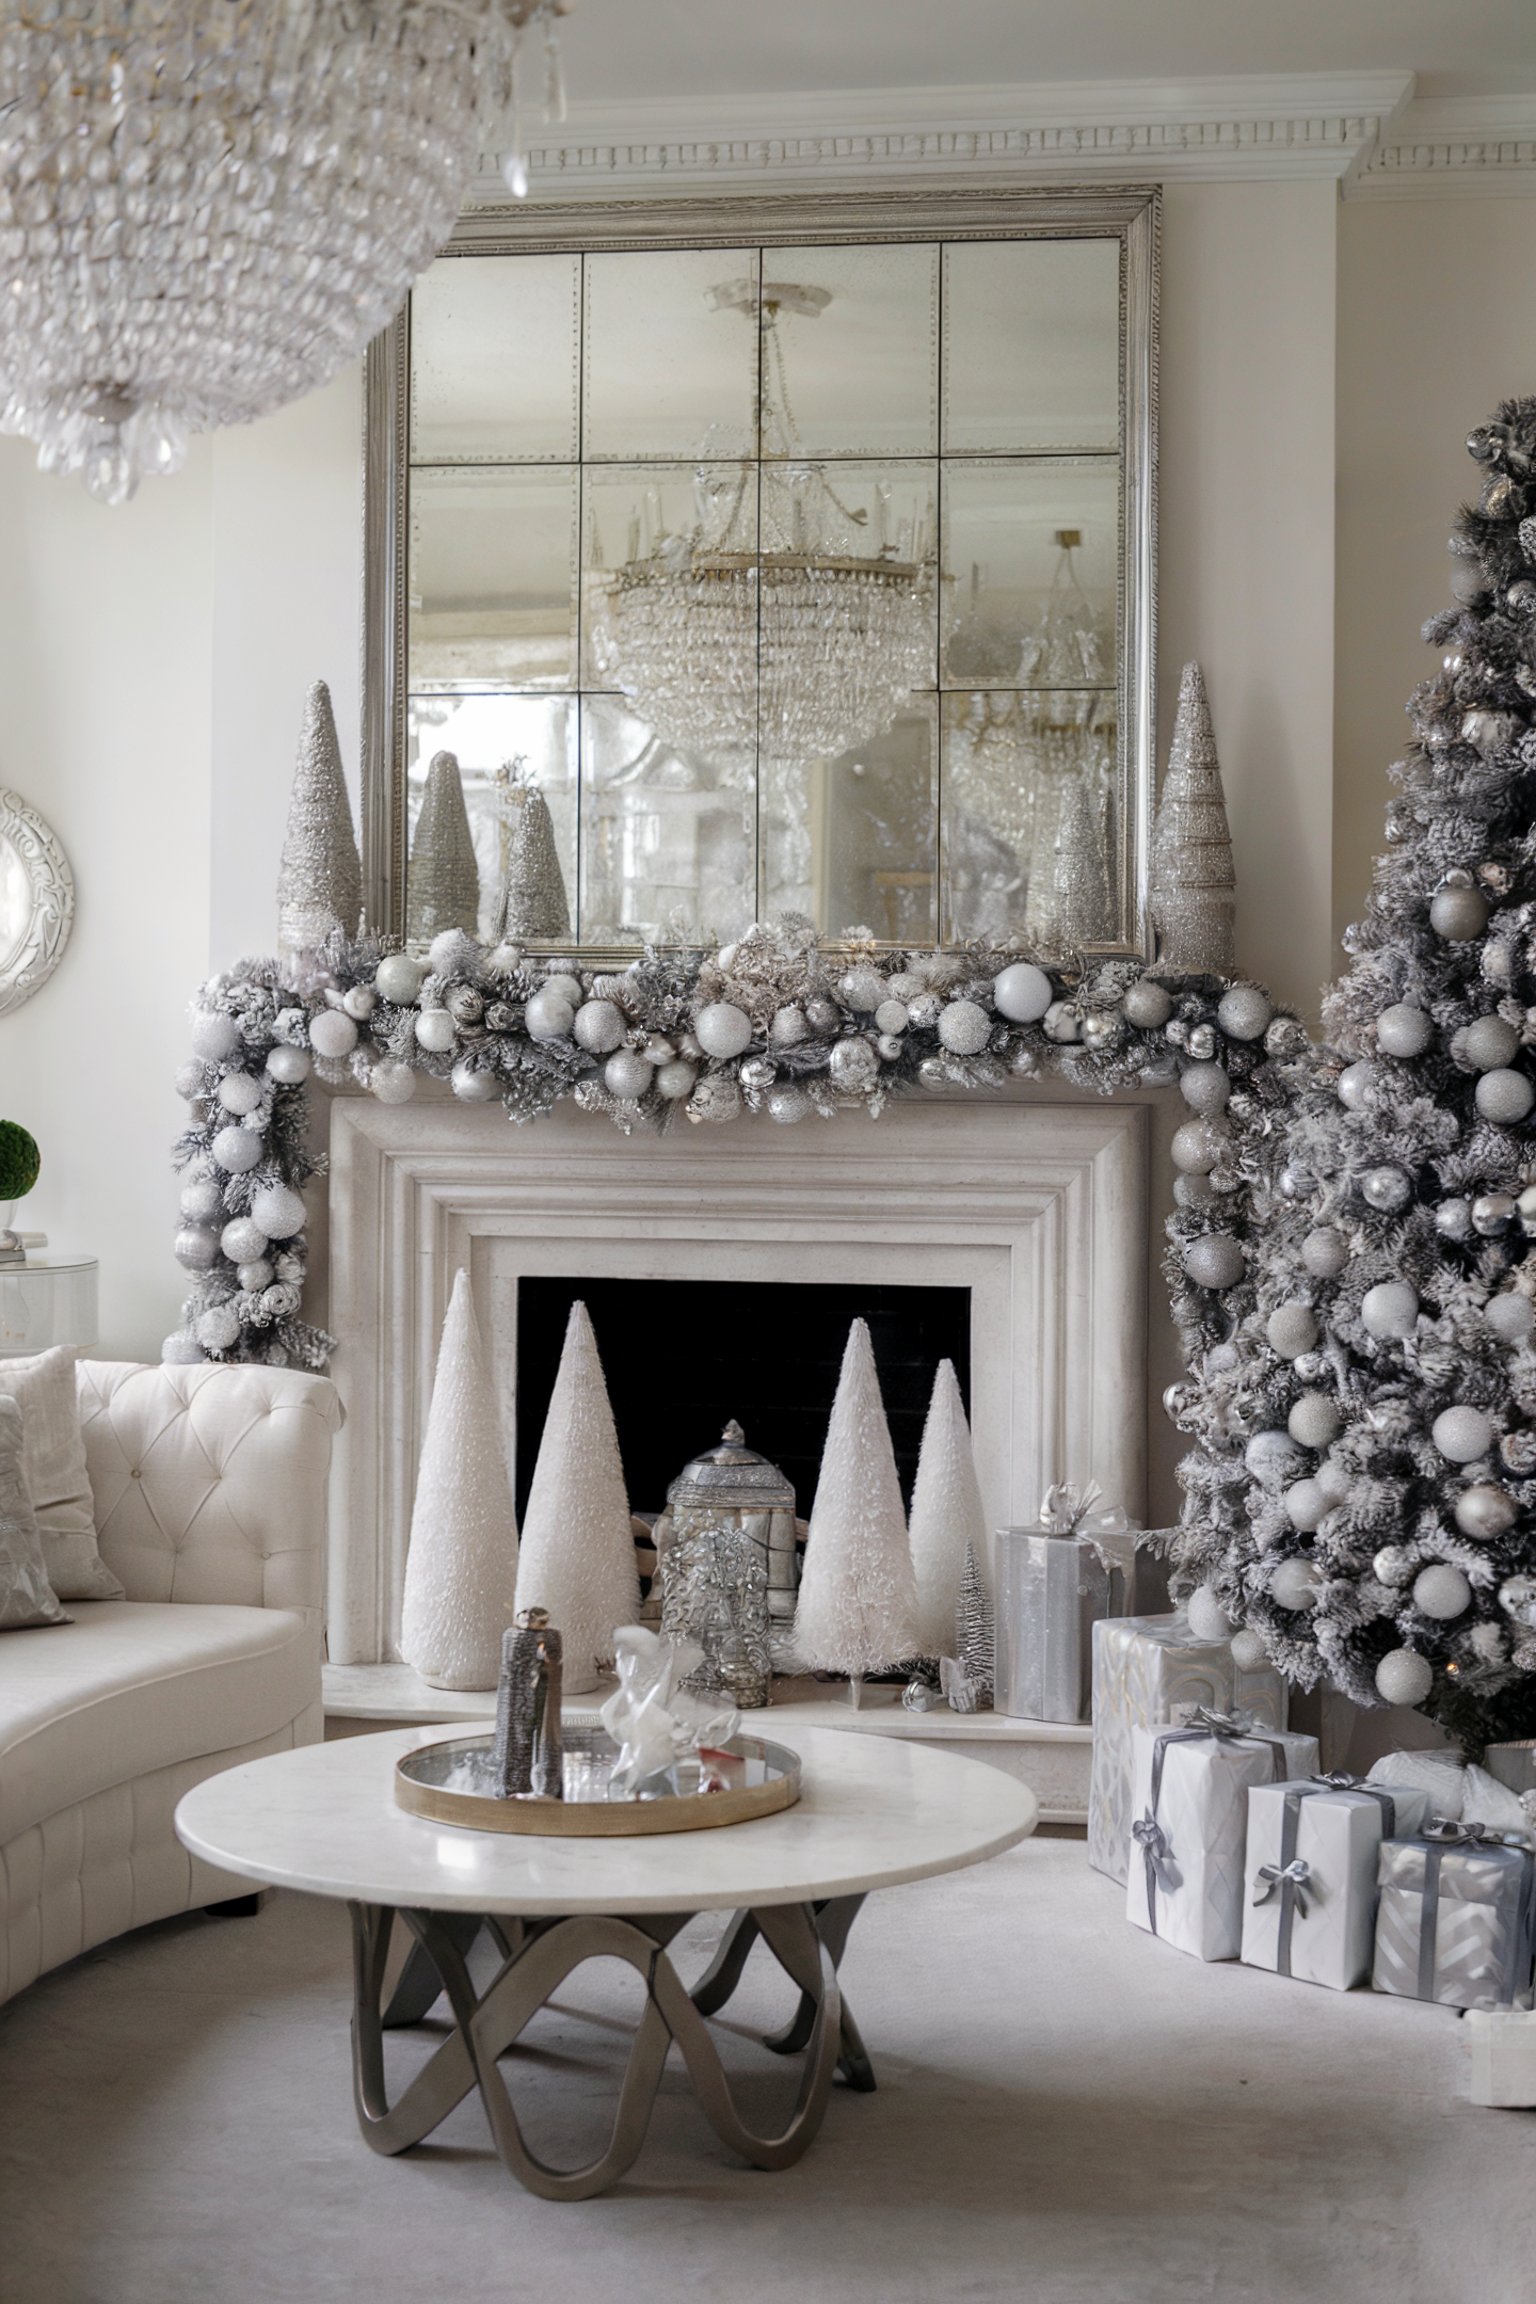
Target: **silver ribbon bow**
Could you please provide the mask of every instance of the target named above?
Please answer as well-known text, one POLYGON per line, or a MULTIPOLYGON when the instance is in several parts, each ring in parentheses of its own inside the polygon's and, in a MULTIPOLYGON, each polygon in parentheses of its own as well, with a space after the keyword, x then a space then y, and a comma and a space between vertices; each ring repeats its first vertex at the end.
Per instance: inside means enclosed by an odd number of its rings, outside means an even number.
POLYGON ((1422 1836, 1426 1841, 1443 1846, 1462 1847, 1479 1846, 1530 1849, 1531 1843, 1529 1835, 1516 1831, 1506 1831, 1486 1825, 1476 1820, 1456 1820, 1435 1816, 1422 1826, 1422 1836))
POLYGON ((1326 1788, 1338 1791, 1365 1789, 1365 1778, 1347 1771, 1322 1771, 1313 1773, 1310 1781, 1326 1788))
POLYGON ((1138 1533, 1130 1528, 1123 1507, 1106 1508, 1103 1493, 1095 1481, 1080 1486, 1073 1483, 1055 1483, 1046 1491, 1039 1508, 1040 1527, 1053 1536, 1078 1538, 1092 1545, 1106 1568, 1120 1567, 1128 1573, 1134 1564, 1138 1533))
POLYGON ((1166 1833, 1150 1809, 1131 1826, 1132 1839, 1141 1848, 1144 1860, 1149 1924, 1153 1935, 1157 1933, 1156 1892, 1159 1887, 1170 1894, 1181 1885, 1182 1875, 1173 1859, 1166 1833))
POLYGON ((1296 1911, 1305 1918, 1308 1908, 1304 1890, 1310 1879, 1311 1867, 1304 1859, 1294 1858, 1284 1865, 1264 1864, 1257 1869, 1256 1878, 1264 1884, 1252 1900, 1255 1905, 1264 1904, 1278 1889, 1283 1897, 1287 1884, 1292 1891, 1296 1911))
POLYGON ((1185 1724, 1192 1728, 1197 1728, 1222 1741, 1239 1740, 1253 1736, 1256 1723, 1251 1715, 1236 1711, 1225 1714, 1197 1704, 1189 1711, 1185 1724))

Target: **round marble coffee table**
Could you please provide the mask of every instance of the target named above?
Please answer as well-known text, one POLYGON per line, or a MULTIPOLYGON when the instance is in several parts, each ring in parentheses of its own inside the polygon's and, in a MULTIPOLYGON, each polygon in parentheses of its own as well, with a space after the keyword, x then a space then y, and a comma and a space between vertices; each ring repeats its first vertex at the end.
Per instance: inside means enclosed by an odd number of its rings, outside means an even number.
POLYGON ((436 1727, 355 1737, 260 1758, 207 1780, 181 1799, 175 1829, 191 1852, 235 1875, 349 1903, 355 1954, 354 2097, 362 2133, 375 2150, 391 2155, 420 2142, 477 2086, 504 2164, 529 2189, 549 2199, 585 2199, 613 2184, 638 2157, 669 2048, 675 2043, 716 2135, 753 2164, 774 2170, 796 2162, 818 2132, 838 2069, 856 2091, 875 2087, 868 2057, 839 1987, 837 1969, 853 1919, 868 1891, 975 1865, 1032 1832, 1038 1804, 1026 1786, 985 1764, 922 1747, 832 1730, 796 1730, 804 1787, 796 1807, 733 1827, 632 1839, 506 1837, 437 1824, 405 1813, 393 1800, 393 1768, 402 1752, 463 1730, 436 1727), (552 2169, 527 2148, 499 2061, 574 1969, 592 1957, 616 1957, 637 1969, 647 1988, 606 2149, 584 2168, 552 2169), (796 2018, 767 2045, 805 2058, 789 2124, 772 2137, 753 2133, 740 2118, 706 2021, 730 1999, 758 1936, 801 1992, 796 2018), (446 1991, 454 2026, 393 2104, 385 2080, 384 2031, 420 2022, 446 1991), (688 1987, 666 1948, 694 1915, 723 1909, 734 1913, 707 1972, 688 1987), (483 1932, 497 1963, 483 1990, 471 1979, 470 1955, 483 1932), (385 1992, 391 1937, 401 1925, 412 1947, 396 1982, 385 1992))

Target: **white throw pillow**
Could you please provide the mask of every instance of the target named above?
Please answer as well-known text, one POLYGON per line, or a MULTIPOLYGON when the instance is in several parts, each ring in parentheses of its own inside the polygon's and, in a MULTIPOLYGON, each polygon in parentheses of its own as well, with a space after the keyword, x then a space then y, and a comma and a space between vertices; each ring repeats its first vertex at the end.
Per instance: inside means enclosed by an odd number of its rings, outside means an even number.
POLYGON ((42 1542, 23 1475, 24 1425, 16 1401, 0 1394, 0 1631, 70 1622, 51 1586, 45 1565, 42 1542))
POLYGON ((94 1521, 94 1508, 79 1417, 74 1350, 57 1346, 32 1357, 0 1361, 0 1393, 14 1398, 20 1411, 23 1433, 21 1468, 41 1536, 49 1581, 60 1599, 122 1599, 125 1590, 100 1559, 94 1521))

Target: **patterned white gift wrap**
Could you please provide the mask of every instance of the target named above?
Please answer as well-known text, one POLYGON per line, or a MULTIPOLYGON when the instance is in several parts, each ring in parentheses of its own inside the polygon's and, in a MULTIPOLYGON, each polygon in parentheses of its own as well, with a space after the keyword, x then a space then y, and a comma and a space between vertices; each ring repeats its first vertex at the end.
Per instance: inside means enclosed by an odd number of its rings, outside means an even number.
POLYGON ((1246 1671, 1235 1663, 1228 1640, 1198 1640, 1183 1613, 1102 1621, 1093 1626, 1093 1751, 1088 1823, 1088 1858, 1095 1868, 1124 1884, 1129 1868, 1135 1729, 1179 1722, 1198 1706, 1246 1715, 1262 1730, 1284 1730, 1287 1718, 1287 1685, 1269 1665, 1246 1671))
POLYGON ((1242 1940, 1248 1790, 1251 1786, 1310 1774, 1317 1767, 1318 1747, 1313 1736, 1265 1729, 1201 1708, 1187 1726, 1135 1729, 1131 1866, 1127 1881, 1127 1916, 1133 1924, 1196 1957, 1210 1962, 1238 1957, 1242 1940))
POLYGON ((1416 1833, 1429 1812, 1428 1794, 1418 1790, 1366 1787, 1360 1778, 1341 1774, 1251 1788, 1248 1794, 1246 1875, 1241 1952, 1243 1962, 1341 1991, 1369 1981, 1374 1948, 1378 1858, 1382 1840, 1416 1833))
POLYGON ((1533 1924, 1536 1920, 1536 1853, 1529 1842, 1479 1824, 1436 1819, 1426 1825, 1419 1839, 1384 1842, 1379 1852, 1379 1900, 1372 1981, 1377 1990, 1468 2009, 1532 2007, 1533 1924))

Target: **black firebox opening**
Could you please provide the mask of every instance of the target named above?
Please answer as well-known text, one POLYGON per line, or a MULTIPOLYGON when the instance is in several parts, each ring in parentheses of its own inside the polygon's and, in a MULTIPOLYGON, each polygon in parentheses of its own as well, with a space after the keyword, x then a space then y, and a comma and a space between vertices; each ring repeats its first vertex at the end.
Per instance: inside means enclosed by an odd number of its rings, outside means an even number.
POLYGON ((842 1355, 851 1323, 861 1316, 869 1326, 904 1497, 909 1501, 929 1396, 940 1360, 951 1359, 970 1411, 969 1292, 967 1288, 523 1277, 518 1283, 516 1508, 522 1521, 571 1305, 584 1300, 592 1321, 613 1408, 632 1510, 654 1514, 663 1507, 668 1486, 689 1459, 715 1444, 730 1417, 742 1423, 748 1444, 777 1464, 794 1484, 800 1513, 809 1516, 842 1355))

